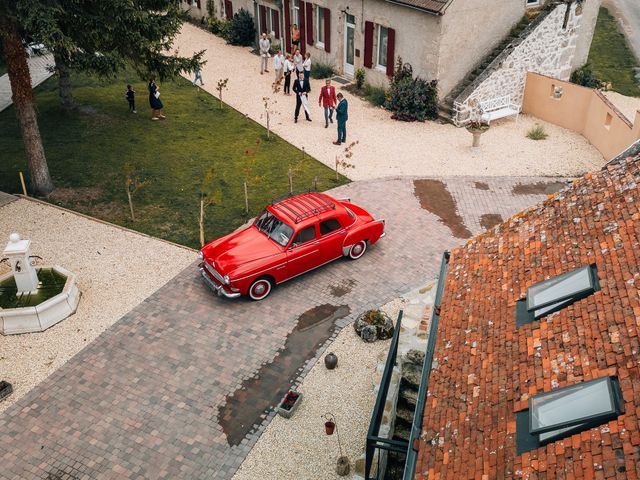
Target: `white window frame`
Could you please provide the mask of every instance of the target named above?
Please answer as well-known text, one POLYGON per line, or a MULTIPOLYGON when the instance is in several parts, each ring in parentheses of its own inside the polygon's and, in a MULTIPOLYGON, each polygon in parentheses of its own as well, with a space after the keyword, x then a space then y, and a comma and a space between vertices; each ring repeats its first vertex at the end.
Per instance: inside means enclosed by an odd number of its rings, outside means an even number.
POLYGON ((327 34, 324 31, 324 7, 318 5, 314 5, 314 13, 316 17, 314 23, 315 29, 314 33, 315 37, 315 45, 317 48, 324 49, 325 45, 324 41, 327 34), (320 32, 322 29, 322 39, 320 39, 320 32))
POLYGON ((273 38, 279 41, 280 41, 280 39, 276 39, 275 35, 276 27, 276 20, 275 16, 277 12, 277 10, 270 8, 269 9, 270 11, 268 16, 271 22, 271 31, 269 32, 273 32, 273 38))
POLYGON ((539 6, 540 4, 540 0, 525 0, 525 5, 527 8, 539 6))
MULTIPOLYGON (((387 43, 388 41, 388 27, 381 25, 377 25, 376 48, 376 64, 375 68, 386 73, 387 69, 387 65, 380 64, 380 48, 382 43, 381 38, 382 28, 386 29, 387 33, 387 43)), ((388 64, 388 57, 386 60, 388 64)))
POLYGON ((298 29, 300 29, 300 9, 299 0, 292 0, 291 6, 292 12, 292 20, 291 24, 293 25, 293 24, 297 25, 298 29))

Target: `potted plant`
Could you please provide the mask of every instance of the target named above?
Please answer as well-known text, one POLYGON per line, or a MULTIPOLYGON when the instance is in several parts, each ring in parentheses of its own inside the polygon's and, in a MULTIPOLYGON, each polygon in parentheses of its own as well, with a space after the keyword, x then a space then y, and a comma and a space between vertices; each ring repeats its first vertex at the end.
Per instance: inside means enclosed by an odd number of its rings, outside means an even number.
POLYGON ((486 122, 482 120, 478 119, 471 119, 465 126, 468 131, 473 135, 472 147, 479 147, 481 135, 489 129, 490 125, 486 122))
POLYGON ((277 407, 277 412, 282 416, 286 418, 290 418, 298 407, 301 401, 302 397, 302 393, 298 392, 294 390, 289 390, 283 398, 277 407))

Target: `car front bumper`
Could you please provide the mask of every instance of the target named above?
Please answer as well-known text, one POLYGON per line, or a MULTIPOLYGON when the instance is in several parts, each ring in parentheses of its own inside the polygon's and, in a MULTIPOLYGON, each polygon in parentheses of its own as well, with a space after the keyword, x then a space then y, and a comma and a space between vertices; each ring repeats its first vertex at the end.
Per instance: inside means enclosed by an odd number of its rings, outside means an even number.
POLYGON ((241 296, 241 293, 231 293, 226 291, 223 286, 215 283, 209 276, 203 267, 199 267, 200 272, 202 276, 204 283, 213 291, 219 296, 223 296, 229 298, 237 298, 241 296))

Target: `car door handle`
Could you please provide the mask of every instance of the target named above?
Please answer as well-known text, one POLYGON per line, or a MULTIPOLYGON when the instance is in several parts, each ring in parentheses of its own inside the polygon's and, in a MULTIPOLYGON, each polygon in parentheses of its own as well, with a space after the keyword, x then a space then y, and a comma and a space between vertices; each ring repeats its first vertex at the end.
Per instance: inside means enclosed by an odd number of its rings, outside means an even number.
POLYGON ((315 245, 319 244, 319 241, 314 241, 316 242, 312 242, 311 245, 315 245))

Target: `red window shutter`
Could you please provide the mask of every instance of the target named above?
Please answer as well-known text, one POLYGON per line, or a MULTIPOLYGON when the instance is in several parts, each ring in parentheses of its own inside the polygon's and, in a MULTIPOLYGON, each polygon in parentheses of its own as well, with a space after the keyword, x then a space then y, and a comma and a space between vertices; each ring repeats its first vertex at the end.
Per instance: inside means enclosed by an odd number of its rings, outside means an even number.
POLYGON ((300 22, 299 26, 300 36, 300 50, 302 55, 304 55, 306 51, 306 28, 305 7, 306 3, 301 0, 299 3, 299 12, 300 22))
POLYGON ((200 0, 196 0, 197 8, 200 9, 201 9, 201 2, 200 0))
POLYGON ((373 39, 374 25, 372 22, 366 21, 365 24, 365 29, 364 60, 364 66, 368 68, 372 68, 373 64, 372 60, 373 56, 373 39))
POLYGON ((276 9, 273 11, 274 25, 275 38, 280 40, 280 22, 279 13, 276 9))
POLYGON ((265 31, 268 29, 266 27, 266 8, 260 4, 259 8, 260 22, 260 33, 270 33, 265 31))
POLYGON ((230 0, 225 0, 225 11, 226 17, 229 21, 230 20, 233 18, 233 10, 232 1, 230 0))
POLYGON ((314 42, 313 35, 313 9, 314 5, 308 1, 306 4, 306 15, 307 43, 312 46, 314 42))
POLYGON ((290 1, 288 0, 284 0, 283 5, 284 10, 285 30, 284 34, 285 36, 284 40, 284 44, 286 52, 291 53, 291 22, 290 1))
POLYGON ((388 33, 387 40, 387 58, 386 73, 389 77, 393 76, 395 63, 394 57, 395 41, 395 30, 391 28, 386 29, 388 33))
POLYGON ((324 8, 324 30, 325 40, 324 38, 325 51, 329 53, 330 52, 331 36, 330 20, 331 16, 331 12, 328 8, 324 8))

